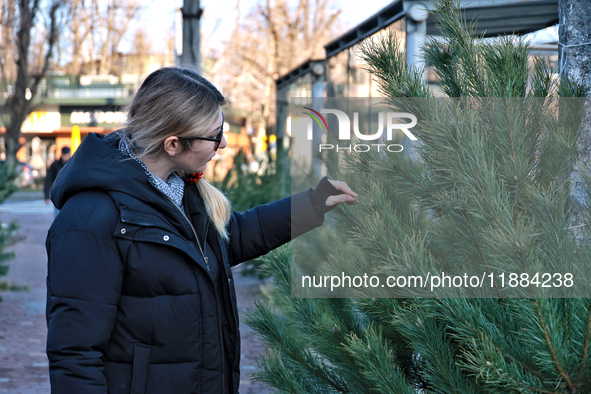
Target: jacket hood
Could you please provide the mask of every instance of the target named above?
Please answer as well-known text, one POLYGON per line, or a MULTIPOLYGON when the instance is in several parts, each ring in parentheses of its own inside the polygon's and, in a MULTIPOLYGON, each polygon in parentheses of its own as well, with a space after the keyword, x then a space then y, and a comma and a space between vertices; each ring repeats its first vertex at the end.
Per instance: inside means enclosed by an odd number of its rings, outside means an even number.
POLYGON ((111 192, 120 192, 131 195, 140 200, 150 204, 162 205, 168 207, 170 203, 163 194, 159 192, 151 185, 147 176, 141 165, 123 153, 118 148, 120 137, 116 131, 108 135, 89 133, 84 139, 74 154, 59 173, 51 190, 51 198, 57 209, 62 209, 68 199, 77 193, 89 190, 111 192))

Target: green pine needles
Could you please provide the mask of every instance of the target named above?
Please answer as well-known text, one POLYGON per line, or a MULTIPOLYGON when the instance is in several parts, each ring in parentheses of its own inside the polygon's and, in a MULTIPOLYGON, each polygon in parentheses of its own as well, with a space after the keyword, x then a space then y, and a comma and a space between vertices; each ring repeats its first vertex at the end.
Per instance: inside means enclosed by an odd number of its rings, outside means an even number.
MULTIPOLYGON (((17 291, 26 289, 25 287, 14 284, 2 278, 8 274, 9 266, 5 263, 14 258, 14 252, 5 252, 4 250, 10 243, 18 227, 15 221, 13 221, 4 226, 0 226, 0 291, 5 291, 10 290, 17 291)), ((18 174, 14 170, 10 170, 6 165, 0 165, 0 204, 17 189, 14 182, 18 174)), ((0 301, 2 301, 2 297, 0 295, 0 301)))
MULTIPOLYGON (((585 110, 586 90, 565 80, 557 81, 544 61, 530 58, 528 42, 506 36, 492 40, 474 39, 474 26, 464 23, 458 4, 443 0, 436 2, 434 12, 439 21, 444 40, 430 40, 424 48, 425 59, 439 78, 439 90, 447 97, 439 98, 423 83, 420 71, 408 67, 395 35, 362 44, 361 54, 392 109, 417 115, 418 123, 412 131, 418 138, 417 159, 381 152, 349 153, 343 157, 352 176, 347 181, 360 196, 356 207, 336 208, 336 224, 346 235, 347 253, 331 252, 317 272, 325 275, 339 267, 379 276, 394 275, 483 274, 498 279, 501 273, 527 274, 529 279, 483 288, 444 289, 440 287, 381 291, 358 290, 349 298, 307 298, 313 293, 297 284, 306 264, 292 266, 290 248, 284 247, 265 257, 264 268, 276 281, 267 303, 259 303, 246 320, 268 345, 269 352, 260 360, 256 377, 284 393, 591 393, 591 260, 588 188, 576 199, 572 194, 571 176, 585 110), (544 287, 542 278, 534 279, 534 273, 573 273, 573 285, 544 287), (575 211, 583 215, 583 236, 576 236, 571 224, 575 211)), ((578 174, 590 185, 589 174, 578 174)), ((327 290, 315 294, 331 296, 327 290)))

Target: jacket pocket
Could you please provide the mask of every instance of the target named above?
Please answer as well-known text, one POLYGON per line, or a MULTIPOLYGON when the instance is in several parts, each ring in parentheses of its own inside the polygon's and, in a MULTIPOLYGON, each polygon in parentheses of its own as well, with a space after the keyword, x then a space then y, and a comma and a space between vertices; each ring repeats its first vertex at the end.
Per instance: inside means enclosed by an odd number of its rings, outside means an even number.
POLYGON ((138 344, 134 344, 134 350, 132 375, 131 394, 145 394, 148 375, 148 369, 151 347, 146 345, 138 344))

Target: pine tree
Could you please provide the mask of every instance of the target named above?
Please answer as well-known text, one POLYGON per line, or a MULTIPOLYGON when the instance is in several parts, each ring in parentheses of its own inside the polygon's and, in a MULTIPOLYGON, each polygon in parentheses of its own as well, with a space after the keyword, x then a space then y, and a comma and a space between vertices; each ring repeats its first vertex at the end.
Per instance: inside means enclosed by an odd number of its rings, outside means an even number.
MULTIPOLYGON (((11 238, 18 227, 16 222, 12 221, 5 227, 0 225, 0 291, 13 290, 23 290, 27 288, 1 279, 1 278, 7 275, 10 267, 4 263, 14 258, 14 252, 5 252, 4 250, 10 243, 11 238)), ((10 171, 7 165, 0 165, 0 204, 16 190, 15 181, 17 174, 14 170, 10 171)), ((0 297, 0 301, 2 301, 2 297, 0 297)))
MULTIPOLYGON (((575 157, 586 91, 565 78, 556 84, 547 65, 538 58, 530 67, 528 43, 508 37, 492 40, 474 40, 473 27, 464 23, 458 4, 443 0, 434 5, 445 41, 429 41, 424 49, 427 63, 432 64, 448 99, 434 100, 416 70, 407 68, 395 35, 363 45, 362 54, 392 108, 421 115, 415 132, 420 160, 412 161, 400 155, 370 154, 347 155, 348 167, 361 176, 350 179, 360 196, 355 209, 336 208, 336 220, 357 252, 328 255, 325 271, 345 263, 376 275, 442 273, 458 274, 476 268, 482 272, 533 272, 574 273, 575 286, 547 291, 537 285, 494 290, 490 293, 433 291, 416 293, 423 298, 386 298, 382 296, 367 298, 307 298, 309 291, 291 282, 300 276, 306 265, 290 266, 291 250, 287 246, 265 257, 265 269, 274 277, 276 286, 267 303, 259 303, 246 320, 269 346, 268 354, 260 360, 256 378, 286 393, 590 393, 591 389, 591 305, 590 293, 591 252, 588 236, 578 240, 568 227, 577 203, 570 198, 569 179, 575 157)), ((582 207, 589 225, 589 207, 582 207)))

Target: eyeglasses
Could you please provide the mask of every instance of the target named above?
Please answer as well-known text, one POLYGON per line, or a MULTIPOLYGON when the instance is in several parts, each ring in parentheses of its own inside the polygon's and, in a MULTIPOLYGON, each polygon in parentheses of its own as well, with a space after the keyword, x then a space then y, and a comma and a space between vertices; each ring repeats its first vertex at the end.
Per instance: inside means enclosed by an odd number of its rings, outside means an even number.
POLYGON ((183 137, 179 137, 178 136, 179 140, 183 140, 186 141, 186 145, 189 149, 194 141, 195 140, 200 140, 211 141, 215 142, 214 151, 218 151, 217 150, 223 138, 224 116, 222 112, 222 125, 219 132, 215 137, 216 138, 202 137, 193 137, 187 138, 183 137))

